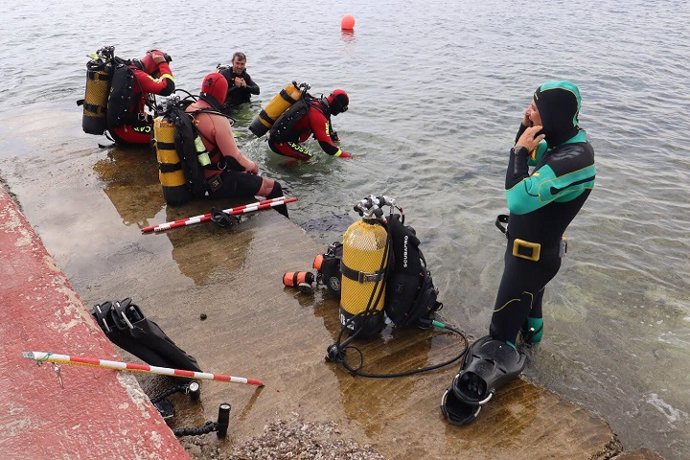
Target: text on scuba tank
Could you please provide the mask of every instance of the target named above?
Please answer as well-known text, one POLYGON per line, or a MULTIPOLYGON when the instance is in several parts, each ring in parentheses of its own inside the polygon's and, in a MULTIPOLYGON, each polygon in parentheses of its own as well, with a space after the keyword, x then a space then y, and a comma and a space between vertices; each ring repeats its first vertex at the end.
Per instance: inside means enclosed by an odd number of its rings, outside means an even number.
POLYGON ((403 268, 407 268, 408 264, 408 235, 405 235, 403 241, 403 268))

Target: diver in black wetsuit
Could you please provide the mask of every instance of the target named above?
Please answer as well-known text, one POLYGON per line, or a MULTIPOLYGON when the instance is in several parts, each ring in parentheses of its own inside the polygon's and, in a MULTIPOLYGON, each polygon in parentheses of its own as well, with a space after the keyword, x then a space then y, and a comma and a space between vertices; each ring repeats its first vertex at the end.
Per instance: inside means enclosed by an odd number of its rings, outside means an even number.
POLYGON ((525 112, 508 165, 505 185, 509 211, 507 231, 508 243, 504 257, 505 265, 494 308, 489 335, 478 340, 470 347, 461 370, 443 397, 442 410, 451 423, 462 425, 473 421, 478 414, 482 404, 486 403, 497 389, 517 377, 525 366, 525 356, 516 350, 515 344, 519 332, 525 344, 539 343, 543 335, 542 301, 545 286, 558 272, 565 247, 563 237, 564 231, 582 207, 594 185, 595 173, 594 152, 578 122, 581 99, 578 88, 569 81, 556 81, 543 84, 536 91, 532 102, 525 112), (528 166, 535 166, 530 174, 528 166))

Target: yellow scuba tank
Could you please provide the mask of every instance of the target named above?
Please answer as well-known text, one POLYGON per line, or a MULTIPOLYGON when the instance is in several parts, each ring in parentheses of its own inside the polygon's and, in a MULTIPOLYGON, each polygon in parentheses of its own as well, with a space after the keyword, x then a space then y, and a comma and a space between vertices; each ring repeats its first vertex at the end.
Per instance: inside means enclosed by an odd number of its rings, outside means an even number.
POLYGON ((99 135, 103 134, 107 127, 106 118, 107 104, 113 72, 112 60, 114 51, 114 47, 105 47, 98 51, 87 64, 87 76, 85 88, 85 96, 83 101, 79 101, 78 104, 83 105, 82 127, 84 132, 99 135))
POLYGON ((371 336, 379 333, 385 325, 383 312, 385 299, 385 273, 388 263, 389 250, 387 230, 376 219, 364 218, 350 225, 343 237, 343 251, 341 269, 342 273, 340 311, 340 322, 351 334, 361 329, 360 336, 371 336))
POLYGON ((161 114, 154 119, 153 128, 153 137, 159 168, 159 178, 166 203, 172 206, 182 204, 194 198, 201 198, 207 193, 207 182, 205 176, 205 169, 211 166, 210 155, 205 146, 195 125, 194 114, 205 110, 199 110, 188 114, 185 110, 189 103, 184 100, 180 100, 179 96, 171 96, 164 102, 161 114))
POLYGON ((185 202, 190 199, 190 195, 186 185, 186 180, 180 157, 175 146, 176 125, 166 117, 159 116, 154 119, 153 127, 154 139, 154 144, 159 165, 159 178, 165 200, 168 204, 176 204, 185 202))
POLYGON ((249 130, 258 137, 263 136, 273 125, 280 116, 291 106, 300 99, 304 92, 310 88, 309 84, 293 82, 286 86, 275 96, 270 101, 253 121, 249 126, 249 130))

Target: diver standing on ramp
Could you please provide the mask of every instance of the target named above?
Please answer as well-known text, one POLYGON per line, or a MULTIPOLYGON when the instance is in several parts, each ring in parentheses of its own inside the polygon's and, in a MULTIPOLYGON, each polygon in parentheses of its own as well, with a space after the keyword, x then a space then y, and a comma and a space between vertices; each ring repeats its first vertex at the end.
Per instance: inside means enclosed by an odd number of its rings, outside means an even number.
POLYGON ((568 80, 543 83, 535 92, 531 104, 526 110, 513 147, 510 152, 505 184, 509 216, 498 216, 496 224, 507 236, 504 271, 498 291, 488 336, 480 338, 470 347, 460 371, 442 397, 441 408, 450 424, 462 425, 472 422, 478 415, 483 404, 487 403, 499 388, 518 377, 525 365, 526 356, 515 348, 519 333, 525 345, 540 343, 543 334, 542 301, 545 287, 559 270, 566 251, 565 230, 588 198, 595 181, 594 152, 578 122, 581 100, 578 88, 568 80), (508 223, 506 229, 500 223, 508 223), (529 166, 535 167, 530 174, 529 166))

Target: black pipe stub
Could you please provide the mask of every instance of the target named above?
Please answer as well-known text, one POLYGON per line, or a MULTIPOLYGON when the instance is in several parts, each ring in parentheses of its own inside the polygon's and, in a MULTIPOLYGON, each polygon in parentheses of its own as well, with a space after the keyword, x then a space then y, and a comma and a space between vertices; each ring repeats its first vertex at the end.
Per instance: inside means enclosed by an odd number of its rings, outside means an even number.
POLYGON ((218 418, 217 423, 217 434, 218 438, 224 438, 226 437, 229 424, 229 417, 231 406, 229 403, 221 403, 219 406, 218 418))
POLYGON ((190 399, 195 402, 196 402, 200 400, 200 385, 197 381, 193 381, 191 382, 190 382, 187 388, 187 392, 190 396, 190 399))

